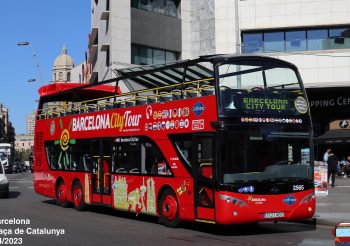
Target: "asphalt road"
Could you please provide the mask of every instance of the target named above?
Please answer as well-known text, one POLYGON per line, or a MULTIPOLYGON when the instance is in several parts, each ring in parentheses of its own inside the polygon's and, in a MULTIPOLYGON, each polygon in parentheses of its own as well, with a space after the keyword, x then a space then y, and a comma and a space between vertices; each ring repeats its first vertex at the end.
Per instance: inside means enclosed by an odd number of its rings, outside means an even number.
POLYGON ((227 227, 206 224, 192 223, 183 224, 181 228, 171 229, 158 224, 157 218, 115 211, 109 208, 98 206, 92 207, 88 211, 80 212, 76 211, 72 208, 62 208, 56 205, 55 201, 35 194, 33 187, 31 173, 9 174, 10 184, 10 199, 0 199, 0 246, 6 242, 19 245, 22 241, 22 245, 80 245, 87 246, 92 245, 96 246, 103 245, 164 245, 168 246, 205 245, 241 245, 245 246, 266 245, 313 245, 318 246, 335 244, 331 233, 331 227, 294 223, 264 223, 256 225, 233 226, 227 227), (11 218, 22 219, 15 224, 7 224, 11 218))

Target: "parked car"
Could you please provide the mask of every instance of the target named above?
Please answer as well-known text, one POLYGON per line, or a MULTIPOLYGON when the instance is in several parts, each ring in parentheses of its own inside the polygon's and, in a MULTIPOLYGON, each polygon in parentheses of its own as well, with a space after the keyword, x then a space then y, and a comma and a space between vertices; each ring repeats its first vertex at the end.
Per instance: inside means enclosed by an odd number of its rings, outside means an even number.
POLYGON ((21 171, 19 163, 14 163, 12 166, 12 173, 20 173, 21 171))
POLYGON ((6 174, 8 173, 12 173, 12 169, 9 164, 7 155, 3 153, 0 153, 0 165, 2 165, 4 169, 6 174))
POLYGON ((25 163, 24 162, 20 162, 22 163, 19 163, 19 165, 21 172, 26 172, 27 168, 25 163))
POLYGON ((7 165, 8 166, 4 166, 4 170, 6 174, 12 173, 12 168, 7 165))
POLYGON ((5 198, 8 198, 9 196, 9 186, 8 179, 7 179, 3 165, 0 164, 0 195, 5 198))

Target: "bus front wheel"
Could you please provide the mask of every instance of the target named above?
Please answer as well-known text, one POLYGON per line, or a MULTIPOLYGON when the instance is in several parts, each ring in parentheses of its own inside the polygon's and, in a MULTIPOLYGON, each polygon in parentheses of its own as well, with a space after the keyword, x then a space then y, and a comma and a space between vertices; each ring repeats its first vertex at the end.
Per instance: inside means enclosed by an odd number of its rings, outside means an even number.
POLYGON ((81 185, 80 182, 76 182, 73 187, 73 200, 74 208, 79 211, 83 211, 84 210, 86 205, 85 206, 84 195, 83 190, 81 185))
POLYGON ((163 193, 158 203, 159 218, 159 222, 164 225, 168 227, 177 227, 180 223, 179 211, 178 202, 176 196, 172 190, 170 189, 166 189, 163 193))
POLYGON ((69 203, 67 199, 67 189, 65 184, 64 181, 60 181, 58 185, 57 184, 56 194, 56 198, 57 204, 63 207, 68 207, 69 203))

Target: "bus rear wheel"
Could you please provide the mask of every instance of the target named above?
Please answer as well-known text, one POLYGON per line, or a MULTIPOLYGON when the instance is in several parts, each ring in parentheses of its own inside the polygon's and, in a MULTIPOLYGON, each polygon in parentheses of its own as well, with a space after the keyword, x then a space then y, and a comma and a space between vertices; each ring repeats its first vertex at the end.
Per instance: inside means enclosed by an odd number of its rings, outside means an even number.
POLYGON ((73 204, 75 209, 79 211, 83 211, 85 208, 86 207, 84 199, 84 195, 82 187, 80 183, 81 182, 76 182, 73 187, 73 204))
POLYGON ((68 207, 69 205, 69 203, 67 199, 67 189, 65 184, 64 181, 60 181, 58 185, 57 184, 56 195, 56 201, 58 205, 64 207, 68 207))
POLYGON ((159 217, 159 222, 163 224, 168 227, 173 227, 171 228, 177 227, 180 223, 179 211, 178 202, 176 196, 172 190, 170 189, 166 189, 163 193, 158 203, 158 208, 160 219, 159 217))
POLYGON ((8 191, 3 194, 3 198, 9 198, 9 190, 6 190, 8 191))

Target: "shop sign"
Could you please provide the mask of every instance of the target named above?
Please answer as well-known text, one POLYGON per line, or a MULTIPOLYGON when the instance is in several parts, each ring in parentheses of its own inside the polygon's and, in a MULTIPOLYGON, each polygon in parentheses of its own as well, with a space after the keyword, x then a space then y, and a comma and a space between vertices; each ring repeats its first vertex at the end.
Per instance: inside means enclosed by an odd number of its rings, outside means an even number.
POLYGON ((328 108, 340 107, 349 106, 350 104, 350 97, 344 97, 340 96, 336 98, 330 98, 315 100, 310 100, 310 106, 312 109, 328 108))
POLYGON ((350 129, 349 123, 350 121, 350 119, 344 119, 342 120, 337 120, 330 122, 329 130, 330 128, 330 130, 345 129, 350 129))

